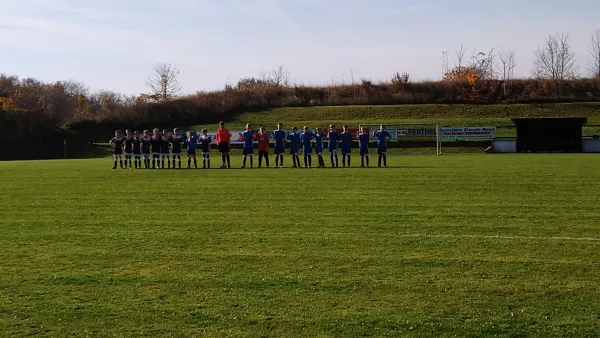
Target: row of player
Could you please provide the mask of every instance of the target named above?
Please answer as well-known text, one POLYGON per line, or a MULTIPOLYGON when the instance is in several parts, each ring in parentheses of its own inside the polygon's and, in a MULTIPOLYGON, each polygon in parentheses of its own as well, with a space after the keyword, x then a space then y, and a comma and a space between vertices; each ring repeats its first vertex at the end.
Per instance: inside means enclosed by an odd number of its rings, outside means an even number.
MULTIPOLYGON (((112 169, 117 169, 117 163, 124 169, 133 165, 136 169, 142 169, 142 159, 144 169, 181 168, 181 157, 182 149, 186 148, 188 157, 188 170, 194 163, 194 168, 198 168, 196 156, 196 150, 199 144, 202 152, 203 168, 210 168, 210 155, 213 138, 205 128, 199 136, 193 130, 186 135, 182 135, 176 127, 171 135, 166 129, 161 132, 156 127, 152 134, 147 130, 140 132, 127 129, 124 137, 119 129, 109 142, 113 149, 114 164, 112 169)), ((314 133, 310 132, 308 126, 304 126, 302 133, 297 133, 297 128, 293 127, 292 132, 288 133, 282 129, 284 125, 278 124, 277 129, 273 131, 275 164, 275 168, 282 168, 286 144, 289 144, 289 153, 292 157, 294 168, 301 167, 299 152, 301 148, 304 156, 304 167, 311 168, 313 149, 318 157, 318 167, 322 168, 326 166, 323 158, 324 138, 328 139, 327 149, 330 155, 331 167, 339 167, 338 151, 341 147, 343 167, 350 166, 354 138, 347 125, 343 126, 343 132, 339 133, 335 129, 335 125, 330 125, 326 134, 320 127, 314 133)), ((256 133, 248 123, 245 132, 239 134, 244 139, 243 150, 243 163, 242 168, 246 168, 248 157, 250 166, 253 167, 254 143, 257 140, 259 157, 258 168, 262 167, 262 160, 269 168, 269 148, 271 141, 270 136, 262 126, 256 133)), ((231 168, 230 154, 232 133, 225 127, 224 122, 220 122, 215 139, 222 159, 221 168, 231 168)), ((377 139, 378 167, 387 166, 387 144, 391 136, 385 125, 381 125, 379 129, 372 134, 377 139)), ((361 161, 361 167, 369 167, 369 144, 370 136, 367 129, 363 127, 358 136, 361 161)))

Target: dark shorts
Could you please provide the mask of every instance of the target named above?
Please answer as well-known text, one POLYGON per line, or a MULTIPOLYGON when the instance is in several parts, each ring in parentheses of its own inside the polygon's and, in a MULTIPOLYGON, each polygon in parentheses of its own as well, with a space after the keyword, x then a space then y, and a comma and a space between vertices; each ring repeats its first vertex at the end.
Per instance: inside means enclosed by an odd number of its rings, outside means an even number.
POLYGON ((243 151, 243 155, 253 155, 254 153, 253 148, 244 148, 243 151))
POLYGON ((268 157, 268 150, 260 150, 259 149, 258 154, 261 156, 268 157))
POLYGON ((188 149, 187 152, 188 157, 190 155, 196 155, 196 150, 194 149, 188 149))
POLYGON ((283 146, 279 147, 275 147, 274 152, 275 155, 281 155, 279 154, 283 155, 285 152, 285 147, 283 146))
POLYGON ((229 153, 230 151, 229 144, 226 142, 220 142, 218 146, 219 152, 224 153, 229 153))
POLYGON ((118 149, 114 149, 113 154, 116 155, 121 155, 123 154, 123 150, 120 148, 116 148, 118 149))
POLYGON ((378 154, 383 155, 387 155, 387 148, 378 148, 378 154))
POLYGON ((338 148, 336 147, 328 147, 328 151, 331 153, 339 151, 338 150, 338 148))
POLYGON ((369 151, 368 148, 361 148, 360 151, 360 156, 364 156, 369 155, 369 151))
POLYGON ((133 152, 134 155, 140 155, 141 153, 140 149, 134 149, 133 152))
POLYGON ((290 150, 289 154, 293 155, 297 155, 298 153, 298 149, 294 149, 290 148, 290 150))
POLYGON ((148 148, 144 148, 146 149, 142 149, 142 154, 150 154, 150 149, 148 148))
POLYGON ((304 147, 303 150, 303 154, 306 155, 311 155, 312 153, 312 148, 310 148, 304 147))
POLYGON ((352 151, 351 149, 342 149, 342 155, 351 155, 352 151))

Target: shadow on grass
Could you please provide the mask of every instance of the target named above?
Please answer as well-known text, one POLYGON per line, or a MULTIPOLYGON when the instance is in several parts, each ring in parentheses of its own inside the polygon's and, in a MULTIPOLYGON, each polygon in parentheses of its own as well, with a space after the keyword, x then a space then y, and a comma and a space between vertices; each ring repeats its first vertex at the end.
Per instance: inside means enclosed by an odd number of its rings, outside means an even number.
MULTIPOLYGON (((350 169, 371 170, 401 169, 417 169, 438 168, 435 166, 405 166, 397 165, 395 166, 389 166, 382 168, 378 168, 374 166, 366 167, 348 167, 330 168, 332 167, 321 168, 315 167, 311 168, 299 167, 301 168, 288 167, 280 168, 266 167, 260 168, 256 167, 250 168, 249 167, 243 168, 239 167, 225 168, 216 167, 206 168, 150 168, 135 169, 133 170, 148 171, 191 171, 224 170, 260 170, 267 171, 290 170, 335 170, 333 169, 342 171, 350 169)), ((115 170, 129 170, 131 169, 121 169, 115 170)))

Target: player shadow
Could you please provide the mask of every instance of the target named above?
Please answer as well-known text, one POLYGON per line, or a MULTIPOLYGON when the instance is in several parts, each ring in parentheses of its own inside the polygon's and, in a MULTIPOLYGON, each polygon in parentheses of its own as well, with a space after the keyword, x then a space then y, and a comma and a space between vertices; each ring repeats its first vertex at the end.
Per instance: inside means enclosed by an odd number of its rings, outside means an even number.
POLYGON ((401 169, 418 169, 437 168, 434 166, 425 166, 403 165, 390 165, 392 166, 380 167, 373 166, 365 167, 356 166, 346 167, 323 167, 325 168, 313 167, 309 168, 303 167, 285 167, 281 168, 265 167, 260 168, 258 167, 249 167, 243 168, 239 167, 225 168, 219 168, 219 167, 203 169, 204 168, 193 169, 181 169, 184 170, 275 170, 331 170, 338 169, 336 170, 351 169, 370 170, 401 169))

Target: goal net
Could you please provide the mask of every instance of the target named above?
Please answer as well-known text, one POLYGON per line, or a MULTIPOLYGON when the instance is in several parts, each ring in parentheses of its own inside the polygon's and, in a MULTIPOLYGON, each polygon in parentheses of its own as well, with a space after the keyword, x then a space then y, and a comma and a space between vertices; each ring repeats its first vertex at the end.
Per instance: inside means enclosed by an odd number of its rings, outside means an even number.
MULTIPOLYGON (((405 153, 416 154, 420 153, 442 155, 441 136, 441 128, 439 122, 427 122, 425 123, 385 123, 386 129, 391 135, 389 146, 391 153, 405 153)), ((380 129, 381 124, 359 124, 359 131, 364 127, 368 129, 371 139, 374 141, 373 132, 380 129)))

